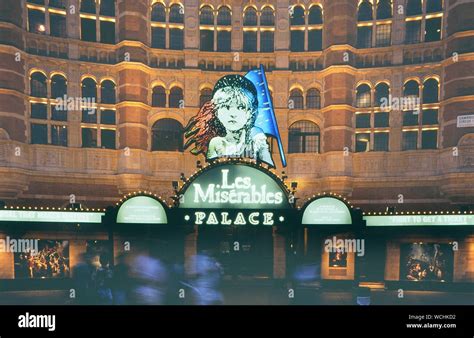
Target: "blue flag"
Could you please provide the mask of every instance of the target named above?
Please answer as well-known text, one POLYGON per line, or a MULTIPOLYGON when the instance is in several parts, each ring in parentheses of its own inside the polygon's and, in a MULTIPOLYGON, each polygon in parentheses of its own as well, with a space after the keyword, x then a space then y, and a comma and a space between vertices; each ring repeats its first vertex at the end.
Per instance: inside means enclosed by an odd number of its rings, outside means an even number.
POLYGON ((245 76, 245 77, 253 83, 257 91, 258 107, 257 118, 256 116, 255 126, 261 128, 266 135, 273 137, 277 140, 282 163, 284 168, 286 165, 286 159, 284 153, 280 135, 273 106, 271 97, 269 92, 268 85, 262 64, 259 69, 250 70, 245 76))

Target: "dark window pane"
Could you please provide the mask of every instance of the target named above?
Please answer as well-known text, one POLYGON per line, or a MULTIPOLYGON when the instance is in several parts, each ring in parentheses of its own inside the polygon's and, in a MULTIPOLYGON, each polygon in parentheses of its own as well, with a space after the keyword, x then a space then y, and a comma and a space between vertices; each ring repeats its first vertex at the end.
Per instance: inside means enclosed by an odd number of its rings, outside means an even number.
POLYGON ((31 96, 45 98, 47 97, 47 90, 46 77, 43 73, 37 72, 36 72, 31 75, 30 84, 31 96))
POLYGON ((81 18, 81 38, 82 40, 87 41, 96 42, 97 38, 96 37, 96 21, 91 19, 81 18))
POLYGON ((165 90, 164 88, 160 86, 157 86, 153 88, 152 101, 152 106, 155 107, 166 107, 166 95, 165 90))
POLYGON ((101 0, 100 3, 100 15, 109 16, 115 16, 115 0, 101 0))
POLYGON ((274 50, 274 32, 272 31, 261 31, 261 42, 260 51, 263 52, 273 52, 274 50))
POLYGON ((423 130, 422 133, 422 149, 436 149, 437 147, 437 130, 423 130))
POLYGON ((385 24, 383 25, 377 25, 376 28, 376 45, 377 47, 381 47, 390 46, 391 44, 391 24, 385 24))
POLYGON ((67 96, 67 84, 66 80, 63 76, 59 75, 54 75, 51 80, 51 98, 62 98, 62 100, 66 94, 67 96))
POLYGON ((101 41, 102 43, 113 44, 115 43, 115 24, 114 22, 104 21, 100 21, 100 25, 101 41))
POLYGON ((422 111, 422 124, 425 125, 431 125, 438 124, 438 109, 427 109, 422 111))
POLYGON ((51 144, 60 146, 64 146, 67 147, 68 143, 67 128, 66 126, 52 125, 51 130, 51 144))
POLYGON ((66 16, 58 14, 50 13, 50 33, 52 36, 59 37, 66 37, 66 16))
POLYGON ((243 48, 244 52, 256 52, 257 50, 257 32, 255 31, 244 31, 244 39, 243 48))
POLYGON ((418 118, 419 114, 416 112, 413 111, 403 112, 403 126, 414 126, 418 125, 418 118))
POLYGON ((292 109, 304 109, 304 104, 303 95, 301 91, 297 89, 295 89, 290 92, 289 104, 289 108, 292 109))
POLYGON ((105 124, 114 125, 116 124, 116 112, 113 110, 102 110, 101 113, 101 124, 105 124))
POLYGON ((170 49, 175 50, 182 50, 183 48, 183 30, 181 29, 174 28, 170 29, 170 49))
MULTIPOLYGON (((49 7, 52 7, 65 9, 66 7, 66 0, 49 0, 49 7)), ((40 0, 43 1, 45 0, 40 0)))
POLYGON ((306 98, 306 105, 308 109, 320 109, 321 107, 321 98, 320 91, 317 89, 313 88, 308 90, 306 98))
POLYGON ((289 153, 319 153, 320 133, 319 127, 315 124, 311 122, 307 121, 299 121, 290 126, 288 140, 288 149, 289 153))
POLYGON ((389 86, 385 83, 381 83, 376 86, 375 91, 375 105, 378 107, 383 106, 386 110, 391 104, 391 102, 389 102, 389 86))
POLYGON ((165 49, 166 47, 166 32, 165 28, 157 27, 152 27, 152 47, 155 48, 165 49))
POLYGON ((292 30, 291 33, 291 42, 290 40, 291 47, 291 51, 295 52, 299 52, 304 51, 304 31, 302 30, 292 30))
POLYGON ((356 114, 356 128, 370 128, 370 114, 356 114))
POLYGON ((32 9, 28 9, 28 28, 29 32, 31 32, 41 34, 45 34, 46 30, 45 23, 45 16, 44 12, 37 10, 32 9))
POLYGON ((113 130, 101 129, 101 146, 102 148, 111 149, 115 149, 115 142, 116 134, 115 130, 113 130))
POLYGON ((212 99, 212 90, 206 88, 201 91, 200 98, 200 103, 199 107, 202 107, 204 104, 212 99))
POLYGON ((274 21, 275 17, 273 9, 270 7, 266 7, 262 9, 261 17, 260 18, 260 25, 263 26, 274 26, 274 21))
POLYGON ((93 128, 82 128, 82 147, 87 148, 96 148, 97 146, 97 129, 93 128))
POLYGON ((214 31, 210 30, 200 30, 200 50, 203 51, 213 51, 214 49, 214 31))
POLYGON ((374 133, 374 151, 388 151, 389 145, 389 133, 374 133))
POLYGON ((358 133, 360 134, 356 134, 356 152, 366 152, 370 151, 370 133, 358 133))
POLYGON ((421 25, 421 20, 417 20, 415 21, 410 21, 406 22, 406 33, 405 42, 408 44, 420 43, 421 25))
POLYGON ((422 14, 422 9, 421 0, 407 0, 407 8, 406 13, 407 11, 407 16, 422 14))
POLYGON ((308 30, 308 50, 311 51, 321 51, 322 49, 322 29, 308 30))
POLYGON ((47 144, 47 125, 43 124, 31 124, 31 143, 34 144, 47 144))
POLYGON ((439 86, 438 81, 435 79, 429 79, 423 83, 423 103, 434 103, 439 102, 439 94, 438 96, 439 86))
POLYGON ((178 121, 171 119, 163 119, 158 121, 153 125, 152 130, 152 151, 183 151, 183 129, 181 125, 178 121))
POLYGON ((368 48, 372 47, 372 29, 371 25, 366 27, 358 27, 357 30, 357 47, 360 48, 368 48))
POLYGON ((95 109, 82 109, 82 122, 87 123, 97 123, 97 110, 95 109))
POLYGON ((313 5, 310 9, 308 20, 308 24, 312 25, 321 24, 323 23, 322 12, 320 7, 316 5, 314 7, 313 5))
POLYGON ((392 17, 391 2, 391 0, 380 0, 377 5, 377 19, 387 19, 392 17))
POLYGON ((427 0, 426 11, 428 13, 437 12, 442 11, 442 0, 427 0))
POLYGON ((231 49, 231 31, 218 31, 217 34, 217 40, 218 38, 217 45, 217 50, 221 52, 229 52, 231 49))
POLYGON ((52 105, 51 108, 51 120, 62 121, 67 121, 67 107, 64 107, 52 105))
POLYGON ((47 119, 47 104, 37 103, 31 103, 31 118, 42 119, 47 119))
POLYGON ((170 90, 169 103, 169 107, 172 108, 183 108, 183 92, 181 88, 175 87, 170 90))
POLYGON ((221 7, 218 12, 217 20, 217 24, 219 25, 230 26, 231 24, 231 12, 229 8, 227 7, 221 7))
POLYGON ((101 87, 101 102, 107 104, 112 104, 116 103, 116 88, 115 84, 111 81, 110 80, 106 80, 102 82, 101 87))
POLYGON ((212 8, 208 6, 205 6, 201 8, 200 15, 200 24, 203 25, 214 25, 214 16, 212 8))
POLYGON ((244 26, 257 26, 257 15, 256 10, 252 7, 248 8, 247 8, 244 14, 244 18, 243 23, 244 26))
POLYGON ((363 84, 357 87, 356 98, 356 107, 371 107, 372 103, 371 102, 371 89, 367 84, 363 84))
POLYGON ((416 150, 417 148, 417 144, 418 132, 416 131, 404 131, 403 133, 402 146, 402 150, 416 150))
POLYGON ((367 1, 363 1, 359 6, 358 13, 358 21, 369 21, 373 19, 372 7, 371 3, 367 1))
POLYGON ((294 6, 290 12, 290 24, 293 25, 304 25, 305 23, 305 16, 303 7, 299 6, 294 6))
POLYGON ((81 85, 81 90, 82 98, 88 99, 91 101, 93 100, 95 103, 97 100, 97 86, 95 81, 91 78, 84 78, 81 85))
POLYGON ((94 0, 81 0, 81 6, 80 11, 83 12, 96 14, 96 4, 94 0))
POLYGON ((387 112, 378 112, 380 113, 375 113, 374 118, 374 126, 375 128, 388 127, 389 125, 389 113, 387 112))
POLYGON ((437 41, 441 39, 441 18, 432 18, 426 20, 425 35, 425 41, 428 42, 433 41, 437 41))
POLYGON ((157 3, 153 5, 152 10, 151 16, 151 20, 157 22, 165 22, 166 20, 166 13, 164 5, 161 3, 157 3))

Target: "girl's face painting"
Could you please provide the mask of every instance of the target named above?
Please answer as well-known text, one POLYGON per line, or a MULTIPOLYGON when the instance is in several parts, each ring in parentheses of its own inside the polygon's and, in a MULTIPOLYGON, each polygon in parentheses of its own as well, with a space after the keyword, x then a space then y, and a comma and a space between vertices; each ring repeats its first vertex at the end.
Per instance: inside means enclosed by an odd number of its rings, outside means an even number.
POLYGON ((234 88, 224 88, 216 93, 213 99, 216 105, 217 110, 216 113, 217 117, 227 131, 237 131, 243 129, 246 125, 251 117, 251 103, 249 97, 243 92, 234 88))

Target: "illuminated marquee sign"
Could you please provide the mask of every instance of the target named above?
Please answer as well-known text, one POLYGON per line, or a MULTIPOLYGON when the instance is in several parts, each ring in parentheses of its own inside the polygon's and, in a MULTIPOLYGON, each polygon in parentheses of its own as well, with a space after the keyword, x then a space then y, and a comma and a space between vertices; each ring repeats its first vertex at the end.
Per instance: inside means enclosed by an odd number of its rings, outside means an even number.
POLYGON ((121 205, 117 214, 117 223, 126 223, 149 224, 167 224, 167 217, 166 212, 161 203, 153 198, 146 196, 137 196, 129 199, 121 205))
POLYGON ((106 213, 100 212, 74 212, 52 211, 41 211, 19 210, 0 210, 0 221, 9 221, 32 222, 73 223, 101 223, 101 218, 106 213))
POLYGON ((474 226, 474 215, 386 215, 384 216, 364 216, 363 218, 366 222, 366 226, 474 226))
POLYGON ((323 197, 315 200, 308 205, 305 209, 302 220, 302 224, 325 225, 331 225, 338 224, 347 225, 352 224, 352 219, 350 211, 346 204, 340 200, 332 197, 323 197))
POLYGON ((184 192, 179 197, 179 209, 193 209, 183 213, 184 220, 196 224, 242 225, 246 224, 255 225, 261 224, 266 225, 273 225, 277 222, 283 222, 285 211, 292 208, 288 199, 288 193, 283 186, 268 174, 252 166, 241 163, 225 164, 216 164, 211 168, 202 172, 196 179, 189 183, 184 192))
POLYGON ((278 144, 282 165, 286 167, 286 161, 270 94, 263 67, 261 65, 259 69, 251 70, 244 76, 234 74, 225 76, 218 80, 214 88, 211 100, 203 104, 197 115, 191 118, 185 129, 185 136, 187 140, 185 144, 185 149, 192 146, 191 153, 205 155, 207 160, 213 160, 221 157, 250 158, 264 162, 273 167, 275 167, 267 140, 267 136, 274 137, 278 144))

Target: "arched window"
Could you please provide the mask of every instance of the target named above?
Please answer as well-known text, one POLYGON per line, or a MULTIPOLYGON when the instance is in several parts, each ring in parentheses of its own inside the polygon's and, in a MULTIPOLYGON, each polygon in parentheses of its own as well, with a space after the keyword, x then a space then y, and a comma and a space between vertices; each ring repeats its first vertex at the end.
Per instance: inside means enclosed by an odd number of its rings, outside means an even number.
POLYGON ((257 26, 257 13, 256 9, 252 7, 249 7, 245 10, 243 24, 245 26, 257 26))
POLYGON ((100 15, 109 16, 115 16, 115 0, 101 0, 100 3, 100 15))
POLYGON ((306 105, 308 109, 320 109, 321 107, 321 97, 320 92, 317 88, 312 88, 307 91, 306 100, 306 105))
POLYGON ((308 24, 322 24, 323 22, 322 12, 321 7, 320 7, 316 5, 310 8, 308 20, 308 24))
POLYGON ((362 108, 371 107, 372 103, 371 102, 371 89, 369 85, 365 84, 362 84, 357 87, 356 94, 356 107, 362 108))
POLYGON ((151 19, 152 21, 157 22, 166 22, 166 13, 165 6, 161 3, 155 3, 152 8, 151 19))
POLYGON ((217 18, 217 24, 219 25, 230 26, 231 24, 231 10, 226 6, 221 6, 223 7, 219 8, 217 18))
POLYGON ((86 98, 92 100, 93 98, 96 102, 97 100, 97 85, 94 79, 90 78, 86 78, 82 80, 81 87, 81 92, 82 98, 86 98))
POLYGON ((61 75, 57 74, 51 78, 51 98, 55 99, 58 98, 63 98, 66 94, 67 96, 67 81, 65 77, 61 75))
POLYGON ((82 12, 96 14, 96 4, 95 0, 81 0, 81 4, 80 11, 82 12))
POLYGON ((426 11, 428 13, 437 12, 442 11, 442 0, 427 0, 426 11))
POLYGON ((183 95, 183 91, 181 88, 177 87, 173 87, 170 91, 169 102, 169 107, 172 108, 182 108, 183 95))
POLYGON ((290 12, 290 24, 293 25, 304 25, 305 23, 305 17, 304 8, 301 6, 294 6, 290 12))
POLYGON ((36 73, 31 74, 30 83, 31 96, 47 98, 47 79, 45 75, 43 73, 39 72, 34 72, 36 73))
POLYGON ((406 12, 407 16, 422 14, 422 5, 421 0, 407 0, 407 7, 406 12))
POLYGON ((101 83, 101 102, 107 104, 115 104, 116 102, 116 87, 115 83, 110 80, 106 80, 101 83))
POLYGON ((415 80, 411 80, 407 82, 406 82, 403 89, 403 95, 406 97, 413 97, 418 98, 419 96, 419 85, 415 80))
POLYGON ((423 85, 423 103, 434 103, 439 102, 439 84, 437 79, 431 78, 427 80, 426 80, 423 85))
POLYGON ((183 151, 183 128, 181 124, 177 121, 173 119, 162 119, 155 122, 152 128, 152 151, 183 151))
POLYGON ((292 124, 289 129, 289 133, 288 138, 289 142, 288 147, 288 153, 318 153, 320 148, 320 130, 318 126, 314 123, 309 121, 299 121, 292 124))
POLYGON ((386 107, 385 106, 389 107, 391 103, 389 102, 389 98, 390 90, 389 85, 385 83, 379 83, 375 88, 375 105, 378 107, 382 106, 386 107))
POLYGON ((199 107, 202 107, 204 103, 205 103, 211 100, 212 98, 212 90, 208 88, 205 88, 201 90, 200 95, 200 102, 199 107))
POLYGON ((154 86, 152 92, 152 106, 155 107, 166 107, 166 95, 165 88, 161 86, 154 86))
POLYGON ((170 6, 169 21, 171 23, 183 23, 184 21, 184 8, 182 5, 178 4, 173 4, 170 6))
POLYGON ((205 6, 201 8, 200 13, 200 24, 205 25, 214 25, 214 16, 212 8, 209 6, 205 6))
POLYGON ((293 89, 290 93, 289 104, 289 108, 292 109, 302 109, 304 108, 303 99, 303 94, 301 90, 297 89, 293 89))
POLYGON ((267 6, 262 9, 260 20, 260 25, 263 26, 274 26, 274 22, 275 18, 274 12, 272 8, 268 6, 267 6))
POLYGON ((391 18, 392 16, 392 4, 391 0, 379 0, 377 4, 377 8, 376 17, 378 19, 384 19, 391 18))
POLYGON ((369 1, 365 0, 359 5, 358 12, 358 21, 369 21, 373 19, 373 16, 372 5, 369 1))

